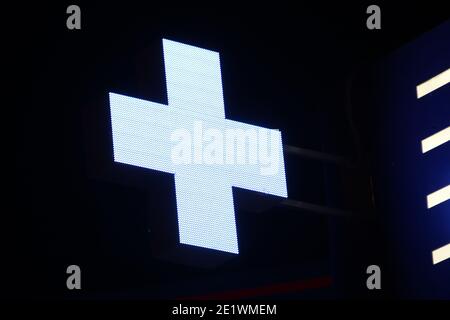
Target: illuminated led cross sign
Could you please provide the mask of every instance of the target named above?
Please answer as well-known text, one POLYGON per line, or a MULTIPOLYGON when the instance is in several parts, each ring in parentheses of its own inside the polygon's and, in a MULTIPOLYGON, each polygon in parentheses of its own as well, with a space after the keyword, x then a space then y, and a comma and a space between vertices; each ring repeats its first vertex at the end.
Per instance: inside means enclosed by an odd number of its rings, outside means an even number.
POLYGON ((168 105, 143 100, 113 93, 109 93, 112 127, 114 160, 118 162, 174 174, 177 206, 179 237, 180 243, 238 254, 238 243, 232 191, 232 187, 236 187, 287 198, 287 192, 281 134, 278 130, 259 127, 226 119, 223 96, 219 54, 213 51, 163 39, 163 48, 168 100, 168 105))

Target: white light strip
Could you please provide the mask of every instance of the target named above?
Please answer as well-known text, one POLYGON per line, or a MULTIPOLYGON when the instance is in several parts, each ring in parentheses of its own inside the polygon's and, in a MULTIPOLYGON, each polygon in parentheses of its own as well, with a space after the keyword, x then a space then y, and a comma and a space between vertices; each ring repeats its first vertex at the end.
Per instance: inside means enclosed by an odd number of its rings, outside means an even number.
POLYGON ((450 199, 450 185, 447 186, 442 188, 428 195, 427 196, 427 207, 428 209, 440 204, 450 199))
POLYGON ((433 264, 436 264, 441 262, 450 258, 450 243, 446 245, 433 251, 432 254, 433 264))
POLYGON ((417 97, 418 99, 447 84, 450 82, 450 68, 445 71, 430 79, 416 86, 417 92, 417 97))
POLYGON ((445 143, 450 141, 450 126, 426 138, 421 141, 422 147, 422 152, 425 153, 445 143))

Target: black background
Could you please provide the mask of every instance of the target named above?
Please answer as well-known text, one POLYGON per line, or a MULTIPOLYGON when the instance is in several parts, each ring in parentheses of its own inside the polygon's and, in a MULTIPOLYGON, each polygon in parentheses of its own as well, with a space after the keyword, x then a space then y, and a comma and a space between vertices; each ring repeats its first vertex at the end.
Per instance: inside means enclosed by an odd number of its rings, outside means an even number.
MULTIPOLYGON (((363 178, 370 176, 370 167, 366 160, 371 151, 370 136, 357 129, 367 122, 365 104, 350 105, 347 93, 351 79, 368 65, 447 19, 449 14, 444 3, 379 3, 382 11, 382 30, 367 30, 365 9, 372 3, 323 2, 287 4, 235 4, 193 5, 125 2, 97 4, 77 2, 81 9, 82 30, 68 30, 66 9, 71 3, 20 5, 7 10, 7 34, 12 56, 6 61, 14 91, 13 106, 14 130, 4 135, 15 151, 13 170, 14 195, 7 197, 8 216, 17 220, 13 227, 5 229, 7 251, 12 254, 3 263, 7 268, 6 278, 11 287, 4 291, 6 297, 31 298, 167 298, 184 297, 330 275, 334 278, 333 288, 280 296, 289 298, 394 297, 396 290, 389 285, 389 263, 386 259, 382 222, 372 216, 372 202, 350 187, 350 201, 344 201, 339 169, 316 162, 286 155, 289 198, 348 209, 362 203, 356 215, 349 217, 326 216, 277 206, 259 214, 235 207, 241 255, 215 268, 191 267, 156 257, 152 253, 156 215, 163 213, 176 218, 173 176, 113 163, 108 91, 167 104, 161 39, 166 38, 220 52, 226 115, 230 119, 281 130, 285 144, 343 156, 360 165, 363 178), (386 272, 386 285, 381 293, 369 292, 365 286, 365 267, 378 263, 386 272), (67 291, 65 268, 75 263, 82 268, 82 291, 67 291)), ((6 125, 10 124, 10 116, 4 119, 6 125)))

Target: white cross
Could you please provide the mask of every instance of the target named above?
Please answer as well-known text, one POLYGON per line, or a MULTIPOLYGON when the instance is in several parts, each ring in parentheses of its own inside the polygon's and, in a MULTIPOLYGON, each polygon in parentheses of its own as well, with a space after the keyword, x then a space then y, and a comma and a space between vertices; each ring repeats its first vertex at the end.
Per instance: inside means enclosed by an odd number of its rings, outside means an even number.
POLYGON ((277 130, 258 127, 226 119, 223 97, 219 53, 212 51, 163 39, 164 59, 169 106, 113 93, 109 93, 112 124, 114 160, 118 162, 174 174, 176 194, 179 234, 180 243, 238 254, 239 253, 232 190, 232 186, 287 198, 287 191, 281 137, 281 133, 277 130), (279 148, 279 170, 274 175, 262 175, 257 165, 209 165, 201 164, 175 165, 171 159, 171 135, 176 129, 190 127, 202 120, 203 126, 223 130, 231 128, 266 130, 276 137, 279 148))

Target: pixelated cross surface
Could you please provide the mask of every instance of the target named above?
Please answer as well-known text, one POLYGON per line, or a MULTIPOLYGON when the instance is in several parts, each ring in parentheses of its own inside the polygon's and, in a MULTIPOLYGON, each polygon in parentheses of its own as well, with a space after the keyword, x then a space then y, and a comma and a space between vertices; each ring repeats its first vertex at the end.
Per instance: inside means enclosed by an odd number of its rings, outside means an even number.
POLYGON ((109 93, 114 153, 113 161, 174 174, 179 234, 179 243, 237 254, 239 253, 232 189, 236 187, 287 198, 287 192, 281 136, 280 131, 273 129, 267 129, 226 119, 222 89, 219 53, 169 40, 163 39, 163 48, 168 100, 168 105, 148 101, 113 93, 109 93), (171 134, 179 128, 191 128, 196 121, 202 121, 204 127, 225 130, 229 128, 267 130, 276 136, 279 146, 279 168, 276 173, 269 175, 262 175, 257 165, 210 165, 194 163, 186 165, 175 165, 171 158, 171 134))

